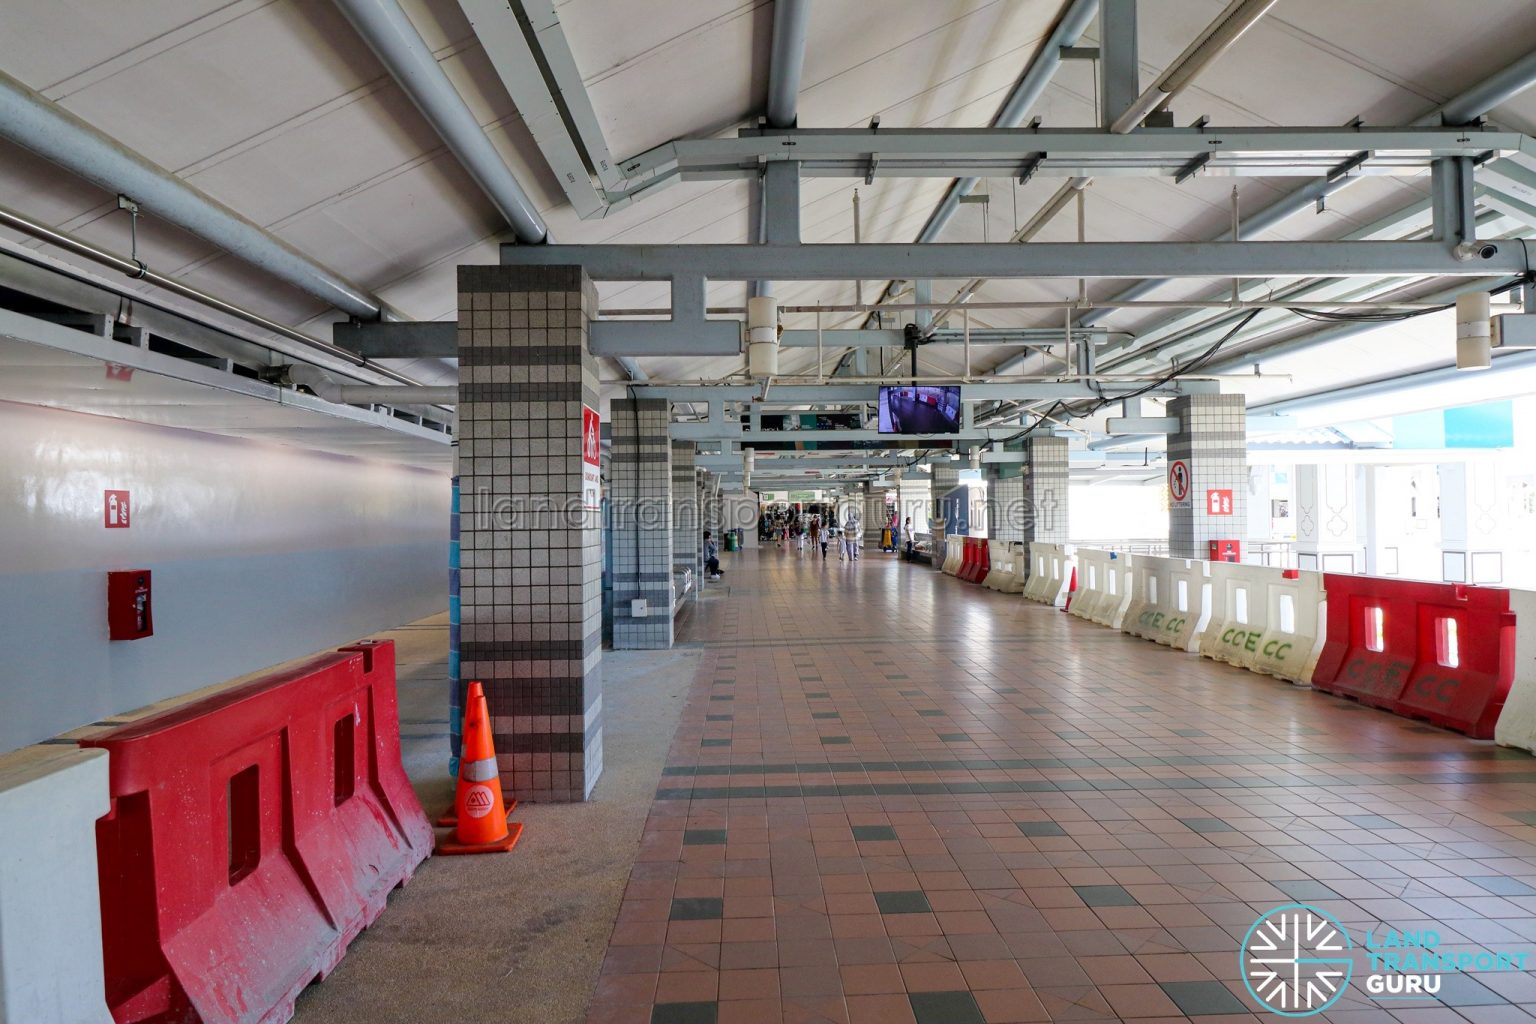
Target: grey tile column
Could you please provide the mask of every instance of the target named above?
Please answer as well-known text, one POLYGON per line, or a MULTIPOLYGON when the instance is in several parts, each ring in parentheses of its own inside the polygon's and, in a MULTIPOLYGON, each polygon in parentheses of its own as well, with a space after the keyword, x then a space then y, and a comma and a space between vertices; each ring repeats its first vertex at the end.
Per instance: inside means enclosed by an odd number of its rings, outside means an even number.
POLYGON ((863 528, 863 545, 865 550, 878 550, 881 540, 882 532, 889 524, 890 514, 887 509, 885 492, 871 488, 864 493, 861 520, 863 528))
POLYGON ((671 448, 671 469, 673 520, 672 543, 672 566, 675 573, 687 568, 692 571, 695 590, 690 592, 684 600, 691 600, 702 579, 701 523, 695 465, 697 448, 693 442, 673 441, 671 448))
POLYGON ((983 465, 983 475, 987 482, 988 504, 988 539, 1006 542, 1025 541, 1025 526, 1024 477, 1021 465, 1013 463, 988 463, 983 465))
POLYGON ((1065 543, 1069 540, 1068 494, 1069 480, 1068 444, 1067 438, 1051 436, 1032 436, 1022 442, 1025 460, 1022 464, 1022 497, 1021 536, 1017 538, 1026 542, 1065 543))
POLYGON ((601 531, 598 512, 584 487, 584 407, 599 409, 596 364, 586 345, 588 323, 596 311, 596 291, 580 267, 459 267, 459 300, 461 547, 461 676, 484 683, 504 790, 517 800, 561 802, 586 799, 602 770, 601 605, 601 531))
POLYGON ((671 442, 668 431, 671 404, 663 399, 615 399, 610 406, 612 453, 608 484, 608 499, 612 525, 613 601, 613 649, 667 649, 673 642, 672 593, 672 517, 671 442), (637 615, 637 600, 646 602, 637 615))
POLYGON ((1248 487, 1245 396, 1234 394, 1185 395, 1168 402, 1168 415, 1179 418, 1179 431, 1168 438, 1170 480, 1175 462, 1183 462, 1188 468, 1188 489, 1183 501, 1173 500, 1170 512, 1169 543, 1172 557, 1208 558, 1210 541, 1220 539, 1243 540, 1246 535, 1248 487), (1212 508, 1212 492, 1231 492, 1231 508, 1212 508))

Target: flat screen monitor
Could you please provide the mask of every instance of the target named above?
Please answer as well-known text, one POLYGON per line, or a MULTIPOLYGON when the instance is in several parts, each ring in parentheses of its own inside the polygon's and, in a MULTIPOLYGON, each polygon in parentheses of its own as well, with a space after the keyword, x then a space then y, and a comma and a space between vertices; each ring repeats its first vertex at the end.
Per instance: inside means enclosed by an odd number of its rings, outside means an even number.
POLYGON ((882 385, 879 390, 879 409, 878 432, 885 434, 954 434, 959 432, 961 423, 961 390, 960 386, 882 385))

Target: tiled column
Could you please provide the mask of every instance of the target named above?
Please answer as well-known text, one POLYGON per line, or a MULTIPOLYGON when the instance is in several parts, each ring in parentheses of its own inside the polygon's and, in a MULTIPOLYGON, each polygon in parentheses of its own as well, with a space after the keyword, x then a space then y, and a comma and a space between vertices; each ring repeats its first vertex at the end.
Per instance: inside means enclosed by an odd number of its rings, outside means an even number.
POLYGON ((1297 566, 1302 569, 1346 573, 1364 572, 1366 565, 1366 527, 1370 520, 1362 490, 1360 470, 1368 468, 1338 463, 1320 465, 1298 465, 1296 469, 1296 492, 1297 566))
POLYGON ((887 509, 884 491, 871 488, 863 494, 863 509, 861 517, 863 529, 863 549, 878 551, 883 531, 889 524, 890 515, 887 509))
MULTIPOLYGON (((946 517, 942 503, 947 494, 959 485, 959 462, 934 464, 931 471, 931 514, 933 518, 946 517)), ((948 523, 946 527, 952 533, 954 523, 948 523)))
POLYGON ((613 447, 608 482, 609 511, 612 519, 613 571, 613 648, 617 649, 668 649, 673 643, 672 593, 673 521, 671 466, 671 443, 668 431, 671 404, 663 399, 615 399, 611 404, 610 418, 613 447), (645 601, 637 615, 637 601, 645 601))
POLYGON ((1026 509, 1024 499, 1024 476, 1019 464, 1003 463, 999 464, 984 464, 983 471, 988 487, 988 533, 990 539, 1006 542, 1025 541, 1026 509))
POLYGON ((1070 540, 1069 507, 1069 455, 1067 438, 1052 436, 1033 436, 1023 440, 1024 460, 1021 475, 1022 504, 1019 539, 1027 542, 1066 544, 1070 540))
POLYGON ((1169 536, 1170 554, 1175 557, 1207 558, 1210 540, 1221 539, 1243 540, 1246 533, 1248 489, 1246 438, 1246 404, 1244 396, 1235 394, 1201 394, 1176 397, 1168 405, 1168 415, 1179 418, 1179 431, 1168 438, 1168 464, 1182 460, 1189 468, 1189 488, 1184 500, 1171 503, 1169 536), (1223 507, 1212 514, 1211 491, 1231 491, 1231 510, 1223 507))
MULTIPOLYGON (((673 508, 672 551, 673 572, 691 569, 695 588, 699 586, 703 576, 700 515, 695 467, 696 447, 693 442, 674 441, 671 447, 672 504, 673 508)), ((691 599, 696 592, 696 588, 686 598, 691 599)))
POLYGON ((596 364, 586 345, 587 326, 596 309, 596 291, 580 267, 459 267, 461 642, 462 678, 484 682, 498 761, 507 795, 526 801, 581 801, 588 796, 602 770, 601 629, 601 535, 598 511, 588 508, 583 489, 583 406, 599 409, 596 364))

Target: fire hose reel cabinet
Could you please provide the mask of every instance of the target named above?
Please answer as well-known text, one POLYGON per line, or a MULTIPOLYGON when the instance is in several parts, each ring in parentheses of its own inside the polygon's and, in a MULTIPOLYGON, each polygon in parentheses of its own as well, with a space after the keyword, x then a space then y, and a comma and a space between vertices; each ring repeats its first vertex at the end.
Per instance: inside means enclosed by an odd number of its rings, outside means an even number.
POLYGON ((108 571, 108 613, 109 639, 113 641, 139 639, 153 635, 151 571, 146 569, 108 571))

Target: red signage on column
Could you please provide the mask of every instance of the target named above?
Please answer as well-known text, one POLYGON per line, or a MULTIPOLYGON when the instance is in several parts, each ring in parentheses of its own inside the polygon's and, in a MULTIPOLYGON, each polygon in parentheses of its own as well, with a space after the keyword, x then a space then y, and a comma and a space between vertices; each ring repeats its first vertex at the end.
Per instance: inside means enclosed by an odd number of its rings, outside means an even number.
POLYGON ((1207 491, 1207 513, 1212 516, 1233 516, 1233 491, 1229 489, 1212 489, 1207 491))
POLYGON ((601 478, 600 473, 600 416, 595 410, 583 405, 582 412, 582 456, 583 460, 582 501, 584 509, 598 509, 600 505, 601 478))
POLYGON ((106 490, 104 494, 104 527, 109 528, 128 528, 130 524, 130 492, 126 490, 106 490))

